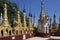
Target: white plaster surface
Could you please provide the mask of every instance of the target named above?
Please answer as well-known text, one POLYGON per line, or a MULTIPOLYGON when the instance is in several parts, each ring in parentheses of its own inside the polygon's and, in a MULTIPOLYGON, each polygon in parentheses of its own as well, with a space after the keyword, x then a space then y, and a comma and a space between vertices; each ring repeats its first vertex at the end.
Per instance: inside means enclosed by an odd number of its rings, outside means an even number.
POLYGON ((48 38, 37 37, 33 37, 25 40, 44 40, 53 39, 58 40, 59 39, 60 40, 60 37, 54 36, 52 36, 48 38))
POLYGON ((52 36, 49 38, 54 39, 60 39, 60 37, 56 36, 52 36))
POLYGON ((34 38, 25 39, 28 40, 47 40, 49 38, 45 38, 37 37, 32 37, 34 38))

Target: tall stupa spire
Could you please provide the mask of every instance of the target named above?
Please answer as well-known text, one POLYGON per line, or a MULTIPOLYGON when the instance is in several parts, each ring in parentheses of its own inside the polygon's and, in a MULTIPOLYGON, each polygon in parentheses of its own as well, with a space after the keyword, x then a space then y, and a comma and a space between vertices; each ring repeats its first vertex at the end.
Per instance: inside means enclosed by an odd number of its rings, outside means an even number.
POLYGON ((36 29, 36 18, 34 14, 34 21, 33 25, 36 29))
POLYGON ((4 0, 4 12, 3 23, 4 28, 5 26, 9 26, 9 24, 7 14, 7 0, 4 0))
POLYGON ((60 16, 59 18, 59 30, 60 28, 60 16))
POLYGON ((20 16, 19 4, 19 1, 18 3, 17 14, 17 23, 19 26, 20 28, 22 26, 20 16))
POLYGON ((26 19, 26 13, 25 4, 24 6, 23 12, 24 16, 24 20, 23 18, 24 22, 23 20, 25 29, 27 28, 26 19))
POLYGON ((29 12, 29 27, 32 28, 32 14, 33 13, 29 12))
POLYGON ((32 14, 33 13, 29 12, 29 27, 30 33, 33 33, 34 27, 32 25, 32 14))
POLYGON ((18 15, 17 13, 17 23, 19 26, 19 27, 23 26, 21 24, 20 13, 19 8, 17 11, 18 15))
POLYGON ((22 30, 22 24, 21 25, 20 12, 19 9, 17 9, 17 18, 16 18, 16 21, 15 21, 17 25, 16 24, 15 31, 16 33, 15 34, 21 34, 21 32, 20 32, 22 30), (16 31, 17 31, 17 32, 16 31))
POLYGON ((42 0, 41 4, 41 8, 43 9, 40 10, 44 11, 44 0, 42 0))
POLYGON ((44 0, 42 0, 41 5, 41 9, 40 16, 40 20, 44 20, 43 19, 45 15, 44 14, 44 0))
POLYGON ((60 22, 60 16, 59 18, 59 24, 60 22))
POLYGON ((60 33, 60 16, 59 19, 59 25, 58 30, 60 33))
POLYGON ((4 13, 3 19, 1 27, 3 28, 3 36, 13 35, 12 34, 12 33, 8 31, 11 31, 11 27, 8 20, 7 11, 7 0, 4 0, 4 11, 3 9, 4 13))
POLYGON ((54 14, 54 19, 52 25, 52 32, 56 32, 57 31, 56 27, 57 29, 56 17, 55 12, 54 14))
POLYGON ((25 12, 26 14, 25 3, 24 6, 23 12, 25 12))
POLYGON ((54 22, 56 22, 56 15, 54 13, 54 22))

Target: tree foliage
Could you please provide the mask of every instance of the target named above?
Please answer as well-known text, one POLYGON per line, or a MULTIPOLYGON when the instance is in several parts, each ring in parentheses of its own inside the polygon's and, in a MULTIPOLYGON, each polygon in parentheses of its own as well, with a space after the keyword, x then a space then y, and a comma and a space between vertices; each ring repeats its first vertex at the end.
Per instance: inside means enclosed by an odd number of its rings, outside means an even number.
MULTIPOLYGON (((7 1, 7 12, 9 23, 12 24, 12 20, 14 20, 14 17, 15 19, 17 12, 16 14, 16 9, 17 11, 18 7, 16 3, 13 3, 8 0, 7 1)), ((0 0, 0 10, 4 16, 3 10, 4 6, 4 1, 2 0, 0 0)), ((21 21, 23 24, 23 12, 20 11, 21 21)), ((26 17, 27 20, 25 21, 28 21, 28 18, 26 17)))

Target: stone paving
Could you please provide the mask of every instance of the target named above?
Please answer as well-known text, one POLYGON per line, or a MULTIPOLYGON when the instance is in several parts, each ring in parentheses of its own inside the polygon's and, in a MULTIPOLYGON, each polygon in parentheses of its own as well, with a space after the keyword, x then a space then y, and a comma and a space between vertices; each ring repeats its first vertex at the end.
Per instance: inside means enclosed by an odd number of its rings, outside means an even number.
POLYGON ((28 40, 47 40, 49 38, 45 38, 37 37, 32 37, 34 38, 25 39, 28 40))
POLYGON ((48 38, 37 37, 33 37, 25 40, 60 40, 60 37, 52 36, 48 38))

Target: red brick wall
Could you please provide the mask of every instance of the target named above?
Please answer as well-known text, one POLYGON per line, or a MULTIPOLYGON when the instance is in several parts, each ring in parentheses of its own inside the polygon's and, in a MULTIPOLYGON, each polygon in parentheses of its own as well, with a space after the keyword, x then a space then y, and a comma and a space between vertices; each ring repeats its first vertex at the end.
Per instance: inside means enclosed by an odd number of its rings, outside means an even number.
POLYGON ((26 34, 26 39, 33 37, 34 35, 32 32, 30 36, 30 34, 26 34))
MULTIPOLYGON (((15 38, 14 40, 23 40, 23 35, 18 35, 14 36, 10 36, 4 37, 0 37, 0 40, 12 40, 12 37, 16 37, 15 38)), ((31 34, 31 37, 30 34, 26 34, 26 39, 30 38, 34 36, 34 34, 31 34)))
POLYGON ((0 40, 12 40, 11 36, 6 36, 8 37, 0 37, 0 40))
POLYGON ((23 40, 23 35, 17 35, 16 37, 15 35, 15 40, 23 40))

